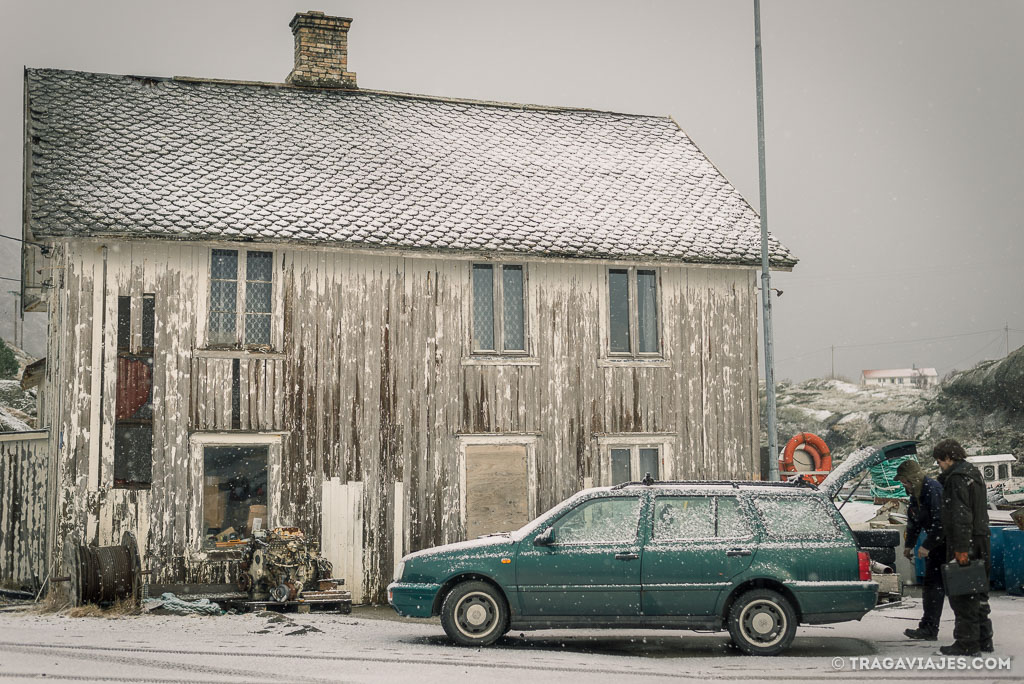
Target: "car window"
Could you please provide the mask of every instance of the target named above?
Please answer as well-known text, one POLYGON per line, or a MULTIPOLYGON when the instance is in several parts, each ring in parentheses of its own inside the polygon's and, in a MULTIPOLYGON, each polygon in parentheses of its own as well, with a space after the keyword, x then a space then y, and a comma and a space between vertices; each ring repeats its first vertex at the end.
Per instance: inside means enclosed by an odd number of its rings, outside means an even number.
POLYGON ((672 496, 657 498, 655 502, 653 539, 660 541, 709 538, 715 535, 715 526, 712 508, 712 499, 708 497, 686 497, 672 496))
POLYGON ((717 537, 724 538, 747 537, 752 536, 752 531, 749 522, 745 513, 736 497, 718 497, 717 502, 717 537))
POLYGON ((607 542, 631 542, 636 540, 641 502, 638 497, 622 497, 594 499, 583 503, 557 521, 553 527, 555 543, 561 544, 607 542))
POLYGON ((754 503, 770 537, 786 539, 808 539, 821 540, 838 538, 842 534, 835 521, 822 503, 816 499, 808 497, 773 497, 771 498, 755 498, 754 503))

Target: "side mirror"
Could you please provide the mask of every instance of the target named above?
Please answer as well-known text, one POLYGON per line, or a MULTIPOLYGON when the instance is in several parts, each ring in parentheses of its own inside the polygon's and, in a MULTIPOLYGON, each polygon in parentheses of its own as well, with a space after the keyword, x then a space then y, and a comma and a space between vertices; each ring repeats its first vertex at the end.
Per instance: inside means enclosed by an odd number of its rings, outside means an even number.
POLYGON ((533 541, 535 546, 548 546, 553 544, 555 542, 553 529, 549 527, 535 537, 533 541))

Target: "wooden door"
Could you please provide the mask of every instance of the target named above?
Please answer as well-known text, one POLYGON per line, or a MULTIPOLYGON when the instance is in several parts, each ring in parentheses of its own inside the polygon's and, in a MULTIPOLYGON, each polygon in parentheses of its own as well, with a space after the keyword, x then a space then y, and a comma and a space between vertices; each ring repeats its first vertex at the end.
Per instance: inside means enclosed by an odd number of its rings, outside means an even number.
POLYGON ((466 450, 466 522, 467 538, 471 539, 488 533, 511 531, 519 528, 529 521, 527 447, 523 445, 467 445, 466 450))

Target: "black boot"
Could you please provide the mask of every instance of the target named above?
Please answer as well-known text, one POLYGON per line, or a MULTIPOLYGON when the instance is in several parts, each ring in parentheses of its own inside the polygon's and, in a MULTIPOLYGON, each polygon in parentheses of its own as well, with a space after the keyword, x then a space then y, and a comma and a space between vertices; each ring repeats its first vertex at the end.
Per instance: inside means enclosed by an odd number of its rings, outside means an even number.
POLYGON ((980 651, 975 647, 966 646, 960 642, 955 642, 949 646, 942 646, 939 650, 942 655, 951 656, 976 656, 980 654, 980 651))
POLYGON ((981 642, 980 650, 985 653, 990 653, 994 652, 994 647, 992 639, 988 639, 981 642))
POLYGON ((916 629, 911 629, 909 628, 904 631, 905 636, 913 640, 933 641, 937 641, 937 633, 920 628, 916 629))

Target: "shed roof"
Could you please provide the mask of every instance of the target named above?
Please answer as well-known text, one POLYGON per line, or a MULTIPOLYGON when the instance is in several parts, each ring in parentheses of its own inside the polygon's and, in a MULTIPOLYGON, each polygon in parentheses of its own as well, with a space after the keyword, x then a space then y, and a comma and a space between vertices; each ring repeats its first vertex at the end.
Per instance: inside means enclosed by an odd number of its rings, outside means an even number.
MULTIPOLYGON (((28 227, 34 237, 89 236, 319 243, 373 247, 525 254, 566 257, 676 260, 695 263, 760 265, 759 216, 671 118, 445 99, 372 91, 319 90, 279 85, 139 77, 29 68, 26 72, 31 169, 28 175, 28 227)), ((771 237, 772 265, 791 268, 797 259, 771 237)))
POLYGON ((906 368, 902 369, 862 370, 863 377, 867 379, 884 378, 901 378, 924 377, 939 377, 935 368, 906 368))

